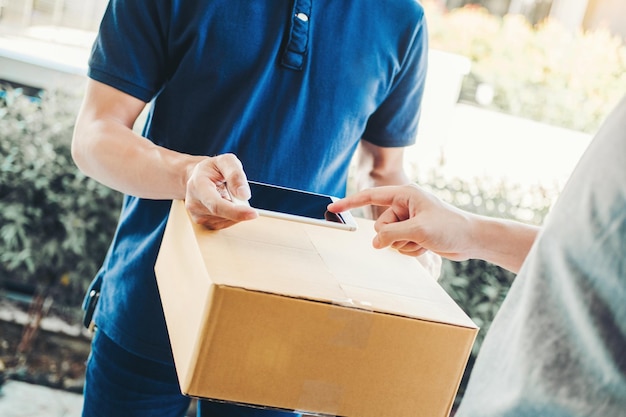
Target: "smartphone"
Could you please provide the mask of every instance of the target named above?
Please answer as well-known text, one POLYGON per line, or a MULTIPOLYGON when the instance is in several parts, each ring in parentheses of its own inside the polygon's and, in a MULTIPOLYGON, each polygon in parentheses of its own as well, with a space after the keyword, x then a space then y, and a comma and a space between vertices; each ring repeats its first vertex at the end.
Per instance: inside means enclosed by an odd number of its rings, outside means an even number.
POLYGON ((251 192, 250 206, 256 209, 260 215, 324 226, 353 231, 357 229, 357 225, 350 212, 332 213, 327 210, 327 205, 339 199, 336 197, 253 181, 249 181, 251 192))

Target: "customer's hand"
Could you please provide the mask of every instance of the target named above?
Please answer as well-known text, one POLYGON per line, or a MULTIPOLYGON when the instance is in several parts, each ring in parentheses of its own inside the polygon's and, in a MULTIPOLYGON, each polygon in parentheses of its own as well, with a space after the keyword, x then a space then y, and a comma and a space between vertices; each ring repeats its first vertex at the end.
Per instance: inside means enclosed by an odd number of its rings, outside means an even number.
POLYGON ((241 163, 234 154, 224 154, 217 156, 204 158, 194 166, 187 182, 185 204, 193 221, 214 230, 226 228, 241 221, 250 220, 258 217, 258 212, 247 205, 236 204, 229 200, 231 196, 239 200, 248 201, 251 195, 246 176, 241 163))
POLYGON ((418 256, 429 250, 451 260, 464 260, 469 258, 472 246, 472 227, 471 215, 442 201, 414 184, 404 186, 392 186, 373 188, 362 191, 331 204, 328 207, 329 211, 340 212, 367 205, 387 207, 374 224, 377 234, 372 242, 375 248, 391 247, 406 255, 418 256))

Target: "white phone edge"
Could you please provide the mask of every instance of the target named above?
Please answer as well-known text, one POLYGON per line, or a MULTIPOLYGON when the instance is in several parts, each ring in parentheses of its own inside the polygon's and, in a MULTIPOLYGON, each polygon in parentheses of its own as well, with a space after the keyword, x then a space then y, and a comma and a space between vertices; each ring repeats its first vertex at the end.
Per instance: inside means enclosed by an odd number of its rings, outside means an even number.
POLYGON ((280 219, 321 226, 350 231, 357 231, 357 224, 350 212, 344 212, 340 213, 346 223, 342 223, 329 221, 290 214, 280 212, 270 211, 262 209, 255 209, 262 216, 280 219))

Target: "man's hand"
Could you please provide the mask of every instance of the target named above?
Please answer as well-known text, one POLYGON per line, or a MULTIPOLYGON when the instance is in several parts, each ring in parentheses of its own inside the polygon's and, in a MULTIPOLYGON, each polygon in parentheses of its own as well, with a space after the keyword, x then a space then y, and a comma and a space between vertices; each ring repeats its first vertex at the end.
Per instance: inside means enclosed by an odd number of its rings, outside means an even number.
POLYGON ((258 213, 251 207, 244 205, 236 204, 231 200, 231 196, 239 200, 248 200, 251 195, 250 189, 240 161, 232 154, 225 154, 217 156, 205 158, 195 165, 187 182, 185 204, 193 221, 206 227, 216 230, 228 227, 241 221, 250 220, 258 217, 258 213))

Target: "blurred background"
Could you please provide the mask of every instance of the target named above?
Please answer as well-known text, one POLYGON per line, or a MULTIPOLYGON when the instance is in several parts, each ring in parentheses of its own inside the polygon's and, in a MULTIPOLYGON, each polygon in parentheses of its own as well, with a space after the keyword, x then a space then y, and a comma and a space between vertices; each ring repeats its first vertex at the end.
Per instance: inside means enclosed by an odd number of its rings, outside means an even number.
MULTIPOLYGON (((455 205, 471 211, 540 224, 602 121, 626 91, 626 2, 618 0, 432 0, 424 1, 430 36, 429 70, 417 143, 408 150, 406 165, 414 180, 455 205)), ((83 176, 73 165, 69 149, 74 120, 84 88, 87 58, 107 0, 0 0, 0 416, 79 416, 81 393, 90 336, 80 325, 82 295, 103 259, 114 230, 122 196, 83 176)), ((463 262, 444 262, 440 283, 481 328, 456 402, 462 399, 465 382, 489 325, 515 276, 483 261, 463 262)))

